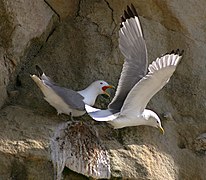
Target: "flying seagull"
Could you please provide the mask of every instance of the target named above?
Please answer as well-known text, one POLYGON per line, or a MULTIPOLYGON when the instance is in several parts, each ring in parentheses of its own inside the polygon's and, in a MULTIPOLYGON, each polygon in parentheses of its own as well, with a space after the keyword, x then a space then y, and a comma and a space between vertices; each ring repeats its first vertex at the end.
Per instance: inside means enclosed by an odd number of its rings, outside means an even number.
POLYGON ((121 19, 121 23, 119 33, 119 47, 122 53, 125 57, 123 67, 116 92, 114 97, 112 101, 109 105, 107 110, 103 110, 97 109, 87 105, 85 107, 87 112, 94 120, 99 121, 105 121, 112 125, 116 129, 125 127, 132 126, 146 125, 155 127, 160 129, 164 134, 164 129, 162 128, 160 119, 156 113, 149 109, 145 109, 147 104, 153 96, 167 84, 170 78, 174 72, 179 62, 182 57, 183 52, 178 49, 162 56, 158 58, 150 64, 147 71, 148 62, 147 57, 147 50, 140 23, 137 13, 133 5, 131 7, 127 6, 127 11, 124 11, 124 15, 121 19))
POLYGON ((113 88, 113 86, 110 86, 107 82, 100 80, 96 81, 91 84, 85 89, 80 91, 76 91, 62 87, 59 86, 55 83, 47 76, 45 74, 38 65, 36 65, 36 69, 38 73, 38 76, 34 75, 31 75, 31 77, 43 93, 45 97, 44 98, 47 102, 57 110, 58 115, 62 113, 69 115, 72 117, 82 116, 86 112, 85 109, 85 104, 87 104, 91 106, 93 106, 98 95, 103 94, 110 95, 105 91, 109 88, 113 88))

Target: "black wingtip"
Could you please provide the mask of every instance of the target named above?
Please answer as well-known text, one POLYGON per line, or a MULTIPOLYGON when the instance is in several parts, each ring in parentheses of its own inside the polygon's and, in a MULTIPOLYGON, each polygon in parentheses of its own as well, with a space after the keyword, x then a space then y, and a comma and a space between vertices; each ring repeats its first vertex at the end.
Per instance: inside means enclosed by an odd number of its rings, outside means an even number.
POLYGON ((126 21, 126 19, 134 18, 135 16, 139 17, 138 16, 137 12, 133 4, 130 5, 132 6, 128 6, 127 4, 127 10, 124 10, 124 15, 122 16, 121 17, 120 29, 123 25, 121 24, 126 21))
POLYGON ((181 50, 177 49, 174 54, 178 55, 180 51, 181 50))
POLYGON ((130 17, 131 18, 132 17, 133 19, 135 15, 133 13, 129 6, 127 6, 127 12, 130 17))
POLYGON ((177 55, 182 56, 184 52, 184 50, 179 51, 181 50, 179 49, 175 49, 177 50, 172 50, 171 53, 168 54, 173 54, 177 55))
POLYGON ((176 52, 173 50, 168 54, 174 54, 176 52))
POLYGON ((122 22, 125 22, 126 20, 122 15, 121 18, 120 28, 124 27, 123 26, 122 22))
POLYGON ((179 54, 181 57, 184 53, 184 50, 182 50, 179 54))
POLYGON ((37 65, 35 66, 38 73, 39 77, 41 77, 43 73, 42 69, 37 65))
POLYGON ((181 50, 179 49, 175 50, 177 51, 172 50, 174 51, 170 54, 174 54, 177 55, 182 56, 184 52, 184 50, 179 51, 181 50))
POLYGON ((124 12, 125 19, 129 19, 130 17, 127 11, 125 9, 124 12))
POLYGON ((121 17, 121 21, 124 22, 127 20, 122 16, 121 17))
POLYGON ((162 54, 160 57, 162 57, 166 55, 170 55, 173 54, 177 55, 182 56, 184 52, 184 50, 180 51, 179 49, 175 49, 177 50, 173 50, 169 53, 162 54))
POLYGON ((134 16, 138 16, 138 14, 133 4, 131 2, 131 9, 134 15, 134 16))

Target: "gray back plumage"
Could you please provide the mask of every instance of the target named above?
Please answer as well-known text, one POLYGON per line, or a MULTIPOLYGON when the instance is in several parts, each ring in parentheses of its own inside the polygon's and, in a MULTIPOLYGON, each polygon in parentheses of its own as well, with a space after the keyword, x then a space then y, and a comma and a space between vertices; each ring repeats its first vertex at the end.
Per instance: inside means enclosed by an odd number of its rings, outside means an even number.
POLYGON ((53 84, 46 82, 44 83, 51 87, 55 93, 62 98, 62 100, 72 108, 77 110, 81 110, 81 111, 85 110, 85 103, 83 101, 84 97, 77 92, 70 89, 68 89, 64 87, 60 87, 54 84, 53 84))
POLYGON ((85 110, 85 103, 83 101, 84 97, 77 92, 67 88, 58 86, 57 84, 52 81, 49 77, 45 75, 41 68, 37 65, 36 64, 36 69, 38 73, 39 76, 44 83, 48 86, 67 104, 72 108, 78 110, 82 111, 85 110))

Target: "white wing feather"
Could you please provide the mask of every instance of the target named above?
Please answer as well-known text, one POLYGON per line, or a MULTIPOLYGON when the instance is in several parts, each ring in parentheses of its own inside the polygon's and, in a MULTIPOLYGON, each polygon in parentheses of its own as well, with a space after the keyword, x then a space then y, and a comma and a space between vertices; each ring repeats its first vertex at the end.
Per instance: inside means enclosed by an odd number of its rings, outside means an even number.
POLYGON ((86 104, 85 103, 85 108, 87 112, 94 120, 99 121, 109 121, 113 120, 117 118, 119 114, 117 111, 106 109, 108 110, 101 110, 90 106, 86 104))
POLYGON ((166 83, 167 83, 174 72, 178 63, 180 60, 182 56, 181 56, 177 54, 168 54, 164 56, 159 58, 158 58, 149 65, 148 70, 149 70, 148 74, 139 81, 132 89, 129 93, 122 107, 121 111, 121 115, 126 115, 132 113, 141 114, 146 107, 149 101, 157 92, 163 88, 166 83))

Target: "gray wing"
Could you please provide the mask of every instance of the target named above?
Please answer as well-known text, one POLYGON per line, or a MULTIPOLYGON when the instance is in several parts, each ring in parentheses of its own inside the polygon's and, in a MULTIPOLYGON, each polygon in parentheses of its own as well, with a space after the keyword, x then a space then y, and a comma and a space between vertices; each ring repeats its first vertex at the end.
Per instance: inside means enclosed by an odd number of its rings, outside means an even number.
POLYGON ((47 76, 45 74, 41 68, 37 65, 36 64, 36 69, 40 78, 41 78, 41 81, 52 89, 62 100, 72 108, 74 109, 81 110, 85 110, 85 103, 83 101, 84 97, 80 95, 80 94, 73 90, 62 87, 59 86, 55 83, 47 76))
POLYGON ((140 79, 146 75, 148 61, 147 60, 147 51, 145 42, 137 13, 133 5, 131 5, 131 8, 127 6, 127 11, 124 11, 124 17, 122 17, 122 22, 120 26, 119 35, 119 47, 121 51, 125 58, 125 60, 121 74, 121 76, 119 80, 117 90, 115 96, 112 101, 109 105, 109 109, 111 109, 120 110, 127 96, 127 95, 133 87, 140 79))
POLYGON ((43 82, 53 90, 58 96, 62 98, 62 100, 72 108, 77 110, 81 110, 81 111, 85 110, 85 104, 83 100, 85 98, 77 92, 70 89, 68 89, 64 87, 57 86, 57 85, 50 82, 46 80, 43 80, 43 82))

